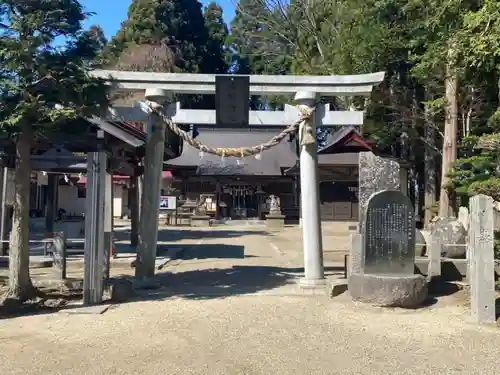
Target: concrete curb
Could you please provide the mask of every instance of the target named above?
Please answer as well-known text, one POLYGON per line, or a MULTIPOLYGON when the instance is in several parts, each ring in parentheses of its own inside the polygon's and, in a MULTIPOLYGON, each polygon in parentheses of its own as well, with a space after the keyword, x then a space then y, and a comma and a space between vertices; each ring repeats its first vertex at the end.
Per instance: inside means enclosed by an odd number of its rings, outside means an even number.
MULTIPOLYGON (((155 267, 158 271, 159 270, 163 269, 169 262, 175 259, 186 250, 183 248, 175 247, 168 250, 167 251, 165 255, 161 256, 157 256, 155 263, 155 267)), ((134 269, 136 260, 134 257, 134 259, 130 261, 129 266, 134 269)))
MULTIPOLYGON (((51 268, 53 265, 53 260, 51 257, 37 256, 30 256, 30 266, 29 264, 30 269, 45 268, 51 268)), ((0 268, 8 268, 9 266, 9 257, 7 256, 0 256, 0 268)))
POLYGON ((175 259, 182 254, 185 250, 185 248, 180 248, 179 247, 175 248, 169 249, 166 256, 162 259, 157 259, 156 264, 156 269, 159 270, 163 269, 164 267, 168 265, 169 262, 175 259))

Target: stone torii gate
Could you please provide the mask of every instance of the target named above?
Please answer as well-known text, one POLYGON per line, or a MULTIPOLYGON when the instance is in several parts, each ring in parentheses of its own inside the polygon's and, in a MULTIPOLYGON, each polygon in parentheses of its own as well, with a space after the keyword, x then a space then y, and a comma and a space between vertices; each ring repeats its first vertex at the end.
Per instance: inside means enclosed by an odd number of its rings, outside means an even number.
MULTIPOLYGON (((299 285, 309 288, 325 286, 321 226, 319 207, 318 161, 315 139, 316 129, 321 126, 348 125, 363 125, 363 113, 359 111, 330 111, 328 105, 317 104, 320 97, 348 96, 367 96, 371 94, 372 88, 384 79, 384 72, 370 74, 338 76, 296 76, 254 75, 246 76, 249 80, 249 95, 270 95, 293 96, 297 107, 286 106, 285 111, 249 111, 248 126, 255 127, 260 125, 273 126, 284 128, 291 125, 301 117, 308 123, 301 123, 299 131, 301 198, 305 274, 299 285)), ((182 109, 179 103, 166 103, 169 94, 215 94, 217 76, 209 74, 165 73, 152 73, 100 70, 94 70, 92 76, 108 80, 113 90, 131 93, 144 92, 147 103, 140 102, 134 107, 114 107, 109 109, 108 116, 111 119, 121 118, 127 121, 147 121, 149 125, 149 136, 144 163, 144 184, 140 224, 140 240, 138 254, 144 254, 143 259, 138 259, 136 277, 150 277, 154 275, 154 263, 158 230, 158 205, 160 194, 160 179, 163 162, 162 158, 166 126, 199 124, 218 126, 216 110, 202 110, 182 109)), ((223 145, 198 145, 193 141, 192 145, 204 151, 209 146, 223 147, 223 145)), ((220 148, 211 153, 224 156, 236 156, 224 154, 225 150, 220 148)), ((254 146, 252 154, 247 148, 243 156, 256 154, 254 146)))

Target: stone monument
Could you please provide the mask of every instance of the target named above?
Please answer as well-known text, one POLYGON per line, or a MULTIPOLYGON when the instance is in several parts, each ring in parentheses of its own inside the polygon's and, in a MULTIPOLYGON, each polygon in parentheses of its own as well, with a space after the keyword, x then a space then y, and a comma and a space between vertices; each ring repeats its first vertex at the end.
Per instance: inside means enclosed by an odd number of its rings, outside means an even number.
POLYGON ((276 228, 280 228, 284 227, 284 222, 285 216, 281 214, 280 200, 278 196, 274 195, 271 195, 268 200, 270 208, 269 213, 266 217, 266 226, 271 229, 276 228))
POLYGON ((431 231, 431 238, 438 236, 441 238, 441 256, 448 258, 465 258, 466 252, 466 244, 467 232, 462 223, 456 217, 440 217, 432 224, 431 231))
POLYGON ((350 273, 348 281, 348 289, 354 300, 373 304, 379 306, 412 308, 420 305, 427 296, 427 283, 423 275, 414 275, 415 247, 415 226, 414 209, 410 199, 398 190, 385 190, 374 194, 369 198, 364 221, 362 239, 363 258, 360 273, 350 273))
POLYGON ((199 203, 195 209, 194 214, 190 217, 191 225, 191 226, 196 227, 210 226, 210 216, 207 215, 206 210, 205 202, 204 201, 199 203))
POLYGON ((368 203, 369 198, 375 193, 385 190, 400 190, 400 166, 397 162, 377 156, 371 152, 361 152, 359 155, 359 186, 358 190, 359 210, 359 234, 363 233, 362 227, 364 222, 364 218, 368 203))
POLYGON ((358 233, 351 236, 351 248, 349 258, 349 273, 361 273, 363 254, 361 234, 363 233, 364 218, 369 199, 373 194, 387 189, 392 190, 400 190, 400 167, 397 162, 377 156, 371 152, 361 152, 359 155, 359 171, 358 208, 359 212, 358 216, 359 220, 358 233))

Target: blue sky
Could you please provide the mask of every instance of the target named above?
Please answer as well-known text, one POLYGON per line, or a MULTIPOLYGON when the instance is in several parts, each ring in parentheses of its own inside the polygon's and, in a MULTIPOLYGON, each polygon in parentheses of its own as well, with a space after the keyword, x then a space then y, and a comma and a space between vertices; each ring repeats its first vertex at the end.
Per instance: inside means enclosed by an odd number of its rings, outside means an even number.
MULTIPOLYGON (((87 27, 94 24, 100 25, 103 28, 107 38, 109 38, 116 34, 120 27, 121 22, 127 18, 127 11, 129 6, 132 1, 130 0, 82 0, 81 3, 85 6, 87 11, 97 13, 85 23, 87 27)), ((220 0, 216 2, 223 7, 225 21, 229 23, 234 15, 234 0, 220 0)), ((210 0, 201 0, 201 3, 205 5, 211 2, 210 0)))

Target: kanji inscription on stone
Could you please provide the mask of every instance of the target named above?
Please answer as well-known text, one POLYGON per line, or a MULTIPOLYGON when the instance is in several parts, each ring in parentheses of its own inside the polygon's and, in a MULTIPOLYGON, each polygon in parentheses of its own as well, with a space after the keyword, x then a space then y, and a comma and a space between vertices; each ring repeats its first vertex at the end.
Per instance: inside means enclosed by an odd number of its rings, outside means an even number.
POLYGON ((217 127, 236 128, 244 127, 249 125, 249 119, 250 83, 249 76, 240 76, 222 75, 216 77, 216 117, 217 127))
POLYGON ((399 191, 393 190, 385 190, 372 195, 368 202, 363 230, 364 262, 364 274, 406 275, 414 273, 415 247, 415 227, 414 208, 409 198, 399 191))

